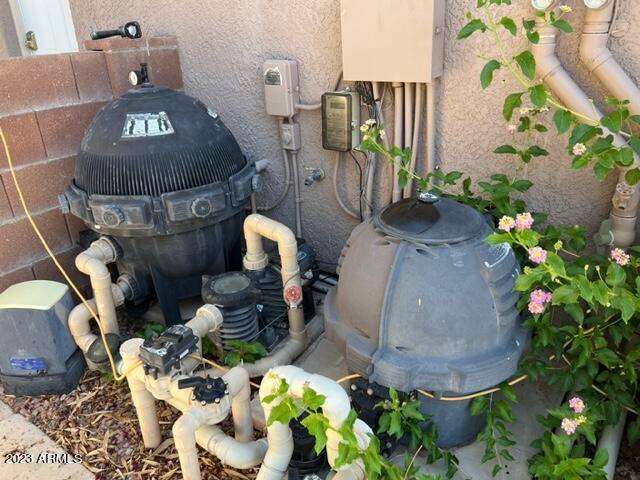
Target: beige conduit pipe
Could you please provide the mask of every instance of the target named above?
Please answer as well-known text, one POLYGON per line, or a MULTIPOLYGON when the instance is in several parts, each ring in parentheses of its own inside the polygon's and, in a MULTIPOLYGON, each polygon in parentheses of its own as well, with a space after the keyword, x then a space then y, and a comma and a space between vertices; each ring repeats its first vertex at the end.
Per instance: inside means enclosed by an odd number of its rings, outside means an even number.
MULTIPOLYGON (((266 374, 260 386, 259 395, 266 419, 268 419, 274 404, 262 402, 265 397, 276 392, 282 378, 289 384, 289 394, 301 399, 306 386, 327 398, 321 407, 323 413, 327 418, 332 429, 326 431, 327 441, 326 447, 328 463, 333 467, 338 456, 339 445, 342 441, 342 437, 334 429, 339 429, 349 414, 351 407, 349 399, 343 388, 331 379, 318 375, 308 373, 297 367, 290 365, 274 368, 266 374)), ((293 452, 293 443, 292 434, 288 424, 275 422, 267 428, 268 449, 256 480, 278 480, 282 479, 286 471, 293 452)), ((363 463, 354 463, 340 467, 335 477, 352 480, 361 480, 366 477, 363 463)), ((366 448, 369 439, 367 433, 372 433, 371 429, 361 421, 357 419, 354 429, 362 448, 366 448)))
POLYGON ((604 7, 597 9, 587 8, 580 45, 580 58, 590 72, 596 75, 614 97, 621 100, 630 100, 629 109, 634 115, 640 115, 640 90, 616 60, 607 45, 612 24, 615 7, 615 1, 610 0, 604 7))
MULTIPOLYGON (((403 148, 404 144, 403 129, 403 123, 404 119, 403 115, 404 99, 404 91, 403 84, 399 82, 393 82, 392 86, 394 90, 394 144, 396 147, 403 148)), ((398 202, 402 197, 402 193, 398 181, 398 175, 400 171, 400 158, 396 157, 394 160, 392 182, 392 202, 398 202)))
MULTIPOLYGON (((415 87, 416 92, 415 97, 415 106, 413 124, 413 130, 411 146, 412 152, 410 163, 410 171, 416 172, 417 162, 418 145, 420 137, 420 131, 422 123, 422 117, 424 102, 424 90, 425 84, 416 82, 415 87)), ((404 189, 404 197, 407 198, 413 196, 413 180, 411 177, 404 189)))
POLYGON ((258 214, 251 214, 244 221, 244 233, 247 251, 243 261, 244 268, 250 271, 263 270, 268 264, 268 257, 263 247, 262 236, 277 243, 281 264, 281 272, 283 287, 283 296, 288 308, 289 337, 282 347, 272 354, 253 363, 244 365, 251 377, 264 375, 269 369, 277 365, 288 364, 303 352, 308 343, 308 339, 302 306, 302 290, 300 274, 297 259, 297 244, 296 237, 290 229, 281 223, 258 214))
MULTIPOLYGON (((413 147, 414 122, 414 116, 415 100, 417 84, 413 83, 404 83, 404 110, 403 131, 404 135, 403 144, 406 147, 413 147)), ((401 195, 404 197, 411 196, 406 192, 410 182, 407 183, 401 195)), ((412 156, 413 158, 413 151, 412 156)))
MULTIPOLYGON (((545 26, 539 18, 538 20, 540 39, 538 44, 532 44, 531 48, 536 61, 536 70, 538 75, 557 97, 570 109, 586 116, 600 118, 602 115, 593 103, 573 80, 562 66, 555 53, 556 41, 558 29, 552 26, 545 26)), ((617 245, 623 247, 631 244, 635 236, 635 224, 639 198, 638 189, 629 189, 624 182, 620 182, 617 186, 610 218, 611 222, 611 240, 617 245)), ((612 134, 614 138, 613 142, 614 146, 619 147, 626 145, 626 141, 619 135, 612 134)))
MULTIPOLYGON (((621 100, 629 100, 629 109, 632 114, 636 115, 640 114, 640 90, 616 60, 607 45, 611 28, 616 5, 615 1, 610 0, 606 5, 598 9, 587 8, 580 45, 580 58, 590 72, 596 75, 614 97, 621 100)), ((626 169, 622 169, 613 202, 612 220, 618 225, 617 232, 613 236, 613 242, 618 246, 628 246, 632 244, 635 238, 635 227, 638 205, 640 198, 640 185, 631 186, 626 183, 624 176, 626 169)), ((639 166, 637 160, 635 166, 639 166)))
POLYGON ((435 145, 435 133, 436 129, 435 116, 435 97, 436 79, 433 83, 425 85, 427 106, 426 119, 427 128, 426 137, 427 149, 425 170, 427 174, 434 172, 436 168, 435 155, 436 150, 435 145))

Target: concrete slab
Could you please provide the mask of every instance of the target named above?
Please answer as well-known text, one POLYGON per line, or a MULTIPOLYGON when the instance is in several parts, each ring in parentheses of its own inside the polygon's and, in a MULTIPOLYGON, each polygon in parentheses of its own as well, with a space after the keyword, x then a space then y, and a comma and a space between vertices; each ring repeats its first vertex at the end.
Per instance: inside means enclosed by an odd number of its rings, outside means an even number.
MULTIPOLYGON (((11 414, 0 421, 0 479, 5 480, 30 480, 36 478, 45 478, 49 480, 90 480, 96 478, 81 463, 73 463, 75 460, 56 444, 42 431, 19 414, 11 414)), ((0 416, 10 407, 0 402, 0 416)))

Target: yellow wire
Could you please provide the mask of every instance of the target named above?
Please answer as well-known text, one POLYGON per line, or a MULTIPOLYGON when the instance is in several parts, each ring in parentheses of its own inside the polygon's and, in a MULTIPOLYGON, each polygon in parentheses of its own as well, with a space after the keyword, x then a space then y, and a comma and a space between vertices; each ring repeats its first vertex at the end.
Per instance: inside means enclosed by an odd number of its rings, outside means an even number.
MULTIPOLYGON (((217 368, 227 372, 231 369, 227 367, 219 364, 213 361, 196 354, 190 354, 189 356, 217 368)), ((260 385, 250 381, 250 385, 257 388, 260 388, 260 385)))
POLYGON ((105 347, 114 379, 117 381, 123 381, 127 376, 118 374, 114 358, 108 346, 102 323, 97 314, 91 307, 86 299, 81 293, 79 289, 71 279, 59 262, 35 222, 28 208, 21 188, 16 175, 8 145, 2 128, 0 128, 0 135, 6 156, 10 172, 22 207, 30 224, 45 250, 66 281, 80 299, 97 323, 101 339, 105 347))

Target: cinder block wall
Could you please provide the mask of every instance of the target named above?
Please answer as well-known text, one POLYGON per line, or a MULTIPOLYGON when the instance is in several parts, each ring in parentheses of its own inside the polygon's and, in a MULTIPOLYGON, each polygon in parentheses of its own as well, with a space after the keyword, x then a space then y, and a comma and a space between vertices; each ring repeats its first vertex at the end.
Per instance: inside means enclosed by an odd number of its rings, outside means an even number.
MULTIPOLYGON (((73 176, 75 160, 84 132, 98 110, 109 100, 124 93, 130 86, 127 81, 127 72, 138 68, 140 62, 148 62, 153 82, 177 89, 183 88, 177 41, 175 37, 153 37, 136 40, 112 39, 85 42, 88 52, 0 59, 0 124, 6 136, 17 176, 30 211, 49 244, 74 281, 86 289, 89 280, 72 266, 78 251, 78 233, 86 227, 72 215, 62 215, 58 207, 57 195, 62 192, 73 176)), ((64 280, 35 235, 22 208, 12 179, 4 149, 0 149, 0 292, 13 283, 35 279, 64 280)))

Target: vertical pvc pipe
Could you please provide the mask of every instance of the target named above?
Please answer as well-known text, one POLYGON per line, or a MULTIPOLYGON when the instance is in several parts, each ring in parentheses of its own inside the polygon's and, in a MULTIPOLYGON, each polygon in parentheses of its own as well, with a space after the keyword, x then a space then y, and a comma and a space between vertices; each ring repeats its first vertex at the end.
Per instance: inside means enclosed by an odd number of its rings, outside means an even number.
MULTIPOLYGON (((403 125, 404 90, 402 82, 394 82, 392 85, 394 89, 394 146, 401 148, 404 148, 403 125)), ((400 171, 400 157, 394 158, 392 185, 392 202, 396 202, 400 200, 402 195, 398 182, 398 175, 400 171)))
MULTIPOLYGON (((403 129, 404 135, 403 144, 405 148, 413 146, 414 115, 415 99, 417 84, 411 83, 405 83, 404 92, 404 122, 403 129)), ((409 185, 409 181, 402 192, 403 197, 411 196, 407 194, 407 188, 409 185)))

